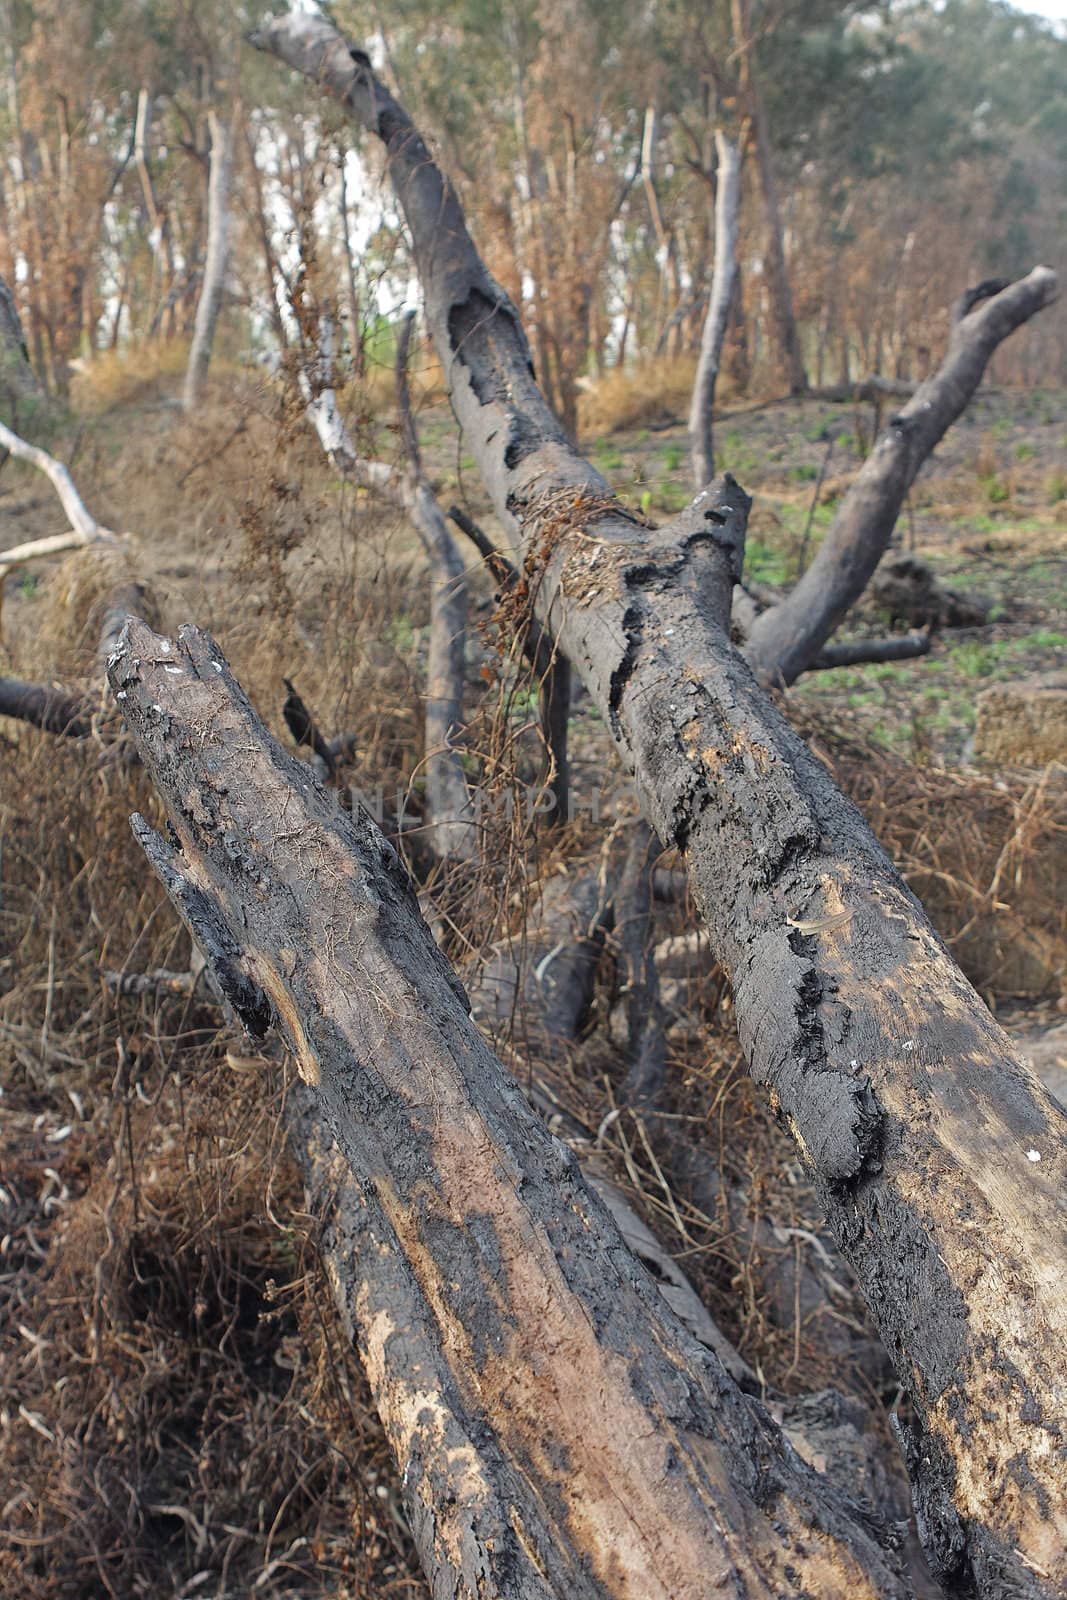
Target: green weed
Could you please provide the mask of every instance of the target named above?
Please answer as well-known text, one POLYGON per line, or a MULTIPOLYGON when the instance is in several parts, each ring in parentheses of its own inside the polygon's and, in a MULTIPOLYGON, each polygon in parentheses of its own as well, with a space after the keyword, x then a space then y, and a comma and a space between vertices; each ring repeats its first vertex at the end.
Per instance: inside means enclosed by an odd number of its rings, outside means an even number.
POLYGON ((967 641, 950 648, 951 665, 963 676, 970 679, 976 679, 989 676, 993 673, 1005 650, 1005 642, 995 642, 987 644, 976 641, 967 641))
POLYGON ((997 473, 989 473, 980 476, 979 482, 984 494, 991 505, 1006 504, 1010 498, 1010 490, 997 473))

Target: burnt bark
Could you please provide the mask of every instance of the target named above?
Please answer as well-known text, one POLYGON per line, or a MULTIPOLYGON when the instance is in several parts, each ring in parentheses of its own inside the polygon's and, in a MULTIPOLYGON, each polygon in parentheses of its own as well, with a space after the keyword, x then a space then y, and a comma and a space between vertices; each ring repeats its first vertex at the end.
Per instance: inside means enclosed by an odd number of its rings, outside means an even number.
MULTIPOLYGON (((771 1394, 710 1316, 681 1269, 636 1211, 615 1180, 613 1162, 598 1137, 563 1108, 555 1092, 557 1069, 566 1062, 592 993, 601 925, 619 918, 626 894, 609 860, 604 870, 551 878, 524 921, 521 934, 498 945, 489 963, 466 978, 472 1013, 503 1051, 502 1055, 549 1128, 577 1155, 584 1178, 609 1209, 625 1241, 655 1281, 659 1293, 698 1341, 712 1350, 745 1393, 761 1396, 803 1458, 826 1472, 845 1494, 871 1504, 910 1546, 911 1510, 903 1463, 870 1409, 834 1391, 792 1398, 771 1394)), ((298 1089, 288 1102, 296 1114, 292 1148, 308 1189, 309 1209, 324 1222, 320 1243, 342 1314, 352 1328, 349 1308, 356 1303, 367 1261, 350 1249, 342 1219, 359 1200, 353 1180, 307 1090, 298 1089), (314 1118, 322 1130, 313 1140, 307 1136, 314 1118)), ((907 1576, 916 1597, 940 1594, 919 1556, 910 1549, 907 1576)))
POLYGON ((93 731, 90 706, 86 699, 49 686, 0 677, 0 716, 22 721, 49 733, 77 738, 88 738, 93 731))
POLYGON ((634 829, 619 890, 614 939, 619 971, 621 997, 625 1010, 625 1041, 630 1061, 620 1096, 624 1105, 638 1111, 653 1111, 658 1105, 666 1071, 666 1033, 653 950, 653 872, 656 858, 661 854, 661 844, 643 821, 634 829))
POLYGON ((470 1019, 468 998, 431 938, 401 864, 368 816, 347 816, 267 734, 210 639, 188 627, 172 643, 132 620, 108 675, 169 814, 175 846, 135 817, 135 832, 202 950, 220 989, 255 1040, 277 1027, 324 1112, 356 1185, 359 1204, 336 1222, 367 1267, 350 1314, 373 1391, 403 1473, 412 1528, 436 1595, 595 1599, 639 1593, 648 1600, 703 1600, 707 1596, 906 1596, 888 1536, 796 1455, 762 1406, 742 1394, 716 1357, 686 1331, 633 1260, 607 1210, 585 1185, 574 1158, 535 1116, 470 1019))
POLYGON ((313 714, 291 680, 282 678, 287 692, 282 707, 283 718, 295 742, 310 749, 322 764, 322 770, 328 778, 334 778, 336 771, 336 758, 329 742, 323 734, 313 714))
MULTIPOLYGON (((572 447, 536 386, 518 316, 475 252, 457 199, 404 111, 330 25, 304 15, 268 21, 257 40, 315 81, 384 142, 391 176, 412 235, 430 321, 457 413, 499 516, 538 575, 537 604, 603 714, 656 832, 681 850, 718 956, 733 981, 740 1036, 754 1077, 766 1086, 810 1168, 839 1246, 855 1271, 911 1401, 910 1462, 924 1543, 941 1578, 984 1595, 1055 1596, 1067 1581, 1067 1469, 1059 1452, 1067 1389, 1060 1353, 1067 1328, 1067 1246, 1064 1225, 1067 1121, 966 981, 861 818, 761 690, 720 623, 720 586, 737 575, 737 548, 722 521, 737 513, 736 489, 725 484, 664 529, 645 529, 612 498, 602 478, 572 447)), ((1003 315, 1000 296, 972 317, 1003 315)))

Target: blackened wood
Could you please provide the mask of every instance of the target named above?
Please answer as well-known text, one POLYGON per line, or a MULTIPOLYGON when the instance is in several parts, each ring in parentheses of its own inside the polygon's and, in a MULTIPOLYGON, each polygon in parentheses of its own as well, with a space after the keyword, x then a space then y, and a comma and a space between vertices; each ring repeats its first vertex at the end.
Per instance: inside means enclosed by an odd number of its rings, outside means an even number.
POLYGON ((25 722, 50 733, 85 739, 92 734, 91 709, 86 699, 49 686, 0 677, 0 715, 25 722))
POLYGON ((293 683, 287 678, 282 678, 287 692, 282 708, 283 718, 296 743, 310 748, 322 762, 328 776, 333 776, 336 769, 335 756, 330 744, 322 733, 313 715, 293 683))
POLYGON ((790 684, 817 654, 866 587, 887 547, 906 496, 927 457, 971 400, 999 343, 1057 297, 1057 277, 1048 267, 1036 267, 1029 275, 1006 287, 999 279, 964 296, 952 325, 947 353, 941 366, 892 418, 845 496, 811 566, 784 600, 756 618, 746 641, 746 653, 760 677, 790 684))
POLYGON ((827 645, 804 670, 824 670, 865 664, 891 662, 915 658, 929 654, 933 636, 927 632, 875 639, 863 639, 827 645))
MULTIPOLYGON (((1067 1388, 1062 1352, 1067 1335, 1067 1122, 962 975, 863 821, 766 696, 716 620, 716 585, 731 566, 731 541, 716 551, 713 524, 694 542, 702 496, 679 523, 648 531, 612 498, 603 479, 572 447, 537 387, 517 313, 476 254, 457 197, 402 108, 329 24, 303 14, 268 20, 255 40, 312 79, 385 144, 390 174, 409 226, 432 329, 457 414, 501 522, 539 574, 537 613, 549 621, 603 716, 660 838, 684 853, 697 902, 734 989, 741 1040, 754 1077, 766 1086, 812 1173, 839 1246, 854 1269, 911 1400, 910 1462, 925 1546, 939 1575, 985 1596, 1055 1597, 1067 1586, 1067 1470, 1060 1449, 1067 1388)), ((1055 276, 1042 269, 1004 295, 1049 297, 1055 276)), ((1000 319, 1014 303, 999 296, 966 317, 1000 319)), ((730 489, 724 484, 708 508, 724 514, 730 489)))
POLYGON ((765 1411, 739 1391, 718 1360, 675 1320, 583 1179, 572 1155, 540 1122, 470 1019, 468 998, 431 937, 397 857, 367 814, 348 815, 265 731, 211 640, 189 627, 171 642, 132 620, 108 675, 170 817, 173 847, 135 817, 135 830, 227 999, 255 1039, 276 1025, 322 1106, 358 1190, 358 1206, 342 1221, 369 1267, 351 1316, 375 1397, 400 1463, 413 1531, 436 1596, 577 1600, 704 1600, 708 1596, 905 1596, 908 1591, 872 1523, 795 1455, 765 1411))
POLYGON ((627 1017, 626 1040, 629 1062, 621 1093, 622 1104, 646 1114, 658 1109, 666 1071, 666 1025, 660 1000, 658 976, 654 960, 653 869, 662 847, 644 821, 635 824, 619 888, 614 932, 621 1000, 627 1017))

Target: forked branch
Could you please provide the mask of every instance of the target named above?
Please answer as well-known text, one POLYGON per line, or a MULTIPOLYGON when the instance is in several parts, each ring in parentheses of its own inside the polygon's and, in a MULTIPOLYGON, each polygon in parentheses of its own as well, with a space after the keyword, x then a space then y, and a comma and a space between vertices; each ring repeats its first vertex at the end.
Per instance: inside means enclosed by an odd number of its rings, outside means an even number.
POLYGON ((88 511, 65 465, 41 448, 30 444, 0 421, 0 446, 17 458, 34 466, 48 477, 70 522, 70 532, 31 541, 0 551, 0 579, 16 566, 27 561, 92 544, 117 544, 120 537, 96 521, 88 511))

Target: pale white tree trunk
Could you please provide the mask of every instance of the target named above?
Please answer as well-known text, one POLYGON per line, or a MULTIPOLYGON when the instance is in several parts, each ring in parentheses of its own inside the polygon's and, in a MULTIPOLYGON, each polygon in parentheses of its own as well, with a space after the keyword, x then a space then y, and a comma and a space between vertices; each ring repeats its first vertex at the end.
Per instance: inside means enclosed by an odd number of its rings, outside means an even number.
POLYGON ((192 412, 200 402, 211 357, 213 341, 223 293, 228 253, 229 203, 233 156, 233 129, 213 110, 209 116, 211 144, 208 208, 208 232, 204 272, 184 386, 183 405, 186 412, 192 412))
POLYGON ((739 147, 717 129, 715 134, 718 164, 715 223, 715 252, 712 283, 692 395, 689 423, 690 448, 694 487, 698 492, 714 477, 713 416, 715 391, 737 269, 737 227, 739 203, 741 156, 739 147))
POLYGON ((59 553, 90 544, 115 544, 118 538, 113 532, 97 522, 87 510, 65 465, 40 448, 29 444, 0 422, 0 449, 36 467, 49 478, 68 517, 70 529, 67 533, 45 537, 0 551, 0 578, 17 565, 39 557, 59 553))

